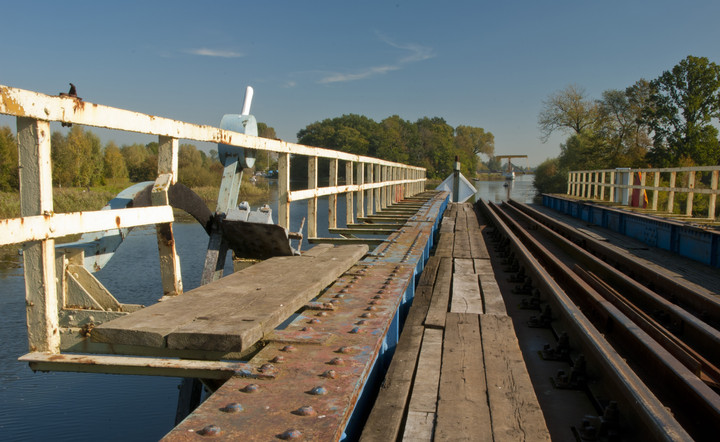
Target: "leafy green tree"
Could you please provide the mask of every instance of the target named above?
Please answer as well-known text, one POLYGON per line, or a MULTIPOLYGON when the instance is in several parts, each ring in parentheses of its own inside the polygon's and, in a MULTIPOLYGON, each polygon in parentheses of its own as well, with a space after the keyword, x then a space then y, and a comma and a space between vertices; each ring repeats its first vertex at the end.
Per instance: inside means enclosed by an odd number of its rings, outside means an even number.
POLYGON ((422 163, 418 165, 427 168, 427 175, 432 178, 446 178, 453 170, 455 158, 454 134, 454 130, 443 118, 435 117, 431 118, 425 117, 420 119, 416 122, 420 139, 419 152, 422 163))
MULTIPOLYGON (((269 152, 264 152, 258 151, 257 154, 254 169, 258 171, 272 170, 277 169, 277 153, 269 152)), ((270 139, 278 139, 274 128, 267 125, 266 123, 258 122, 258 136, 270 139)), ((213 152, 211 151, 211 156, 213 152)))
MULTIPOLYGON (((630 99, 629 93, 633 93, 635 89, 629 87, 627 91, 609 90, 603 92, 602 99, 598 101, 598 118, 592 128, 584 131, 583 135, 591 142, 604 161, 605 167, 639 167, 644 165, 644 158, 650 145, 650 139, 646 128, 640 124, 641 108, 634 106, 630 99)), ((634 95, 632 99, 638 99, 634 95)))
POLYGON ((101 143, 99 138, 90 131, 85 131, 80 125, 74 125, 65 137, 60 133, 56 132, 51 135, 53 171, 53 180, 56 185, 63 186, 89 186, 102 183, 104 175, 104 160, 101 150, 101 143))
POLYGON ((124 157, 123 156, 119 147, 112 141, 109 141, 104 148, 104 175, 106 178, 123 179, 128 179, 128 172, 124 157))
POLYGON ((408 163, 412 161, 413 153, 416 152, 420 142, 417 127, 409 121, 401 119, 398 115, 394 115, 383 120, 380 124, 378 136, 378 145, 376 155, 380 158, 395 162, 408 163))
POLYGON ((598 117, 598 108, 595 102, 587 98, 585 90, 576 85, 569 85, 564 89, 550 95, 544 102, 538 117, 538 124, 541 134, 541 141, 546 142, 553 133, 559 130, 573 134, 579 134, 585 130, 590 128, 595 124, 598 117))
POLYGON ((546 160, 536 168, 534 179, 534 185, 539 193, 564 193, 567 189, 567 175, 568 169, 562 169, 559 158, 552 158, 546 160))
POLYGON ((297 135, 300 144, 339 150, 360 155, 374 156, 377 149, 377 141, 378 123, 366 117, 354 114, 349 114, 341 117, 315 122, 300 130, 297 135))
POLYGON ((137 144, 126 145, 121 148, 121 152, 124 157, 130 180, 133 182, 141 182, 155 179, 157 175, 157 156, 150 151, 145 145, 137 144))
POLYGON ((10 127, 5 126, 0 129, 0 191, 10 191, 19 189, 18 160, 17 141, 10 127))
POLYGON ((653 145, 648 157, 655 166, 670 166, 678 164, 686 157, 699 165, 713 165, 720 164, 720 145, 718 141, 718 130, 713 124, 713 119, 720 117, 720 66, 703 57, 688 56, 669 71, 665 71, 651 83, 653 89, 650 99, 650 105, 645 110, 644 119, 653 132, 653 145))

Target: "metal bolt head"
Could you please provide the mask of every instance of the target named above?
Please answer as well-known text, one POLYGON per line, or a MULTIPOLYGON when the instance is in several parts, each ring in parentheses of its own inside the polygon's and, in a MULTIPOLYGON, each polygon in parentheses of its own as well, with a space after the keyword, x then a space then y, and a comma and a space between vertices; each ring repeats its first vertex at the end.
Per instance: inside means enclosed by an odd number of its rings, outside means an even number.
POLYGON ((296 351, 296 347, 295 347, 292 345, 285 345, 281 350, 281 351, 286 352, 292 352, 296 351))
POLYGON ((313 388, 308 392, 308 393, 312 395, 324 395, 328 393, 327 389, 321 386, 317 386, 313 388))
POLYGON ((321 323, 321 320, 317 319, 318 318, 313 318, 308 321, 308 323, 312 324, 316 324, 321 323))
POLYGON ((366 312, 361 315, 361 318, 370 318, 372 317, 372 313, 366 312))
POLYGON ((373 306, 370 306, 365 309, 368 311, 373 311, 377 310, 377 307, 373 306))
POLYGON ((345 363, 343 359, 341 358, 335 357, 337 358, 332 358, 329 362, 330 365, 344 365, 345 363))
POLYGON ((323 317, 327 316, 327 312, 323 311, 321 311, 317 313, 316 316, 323 317))
POLYGON ((336 294, 335 293, 334 298, 344 298, 345 296, 344 294, 340 293, 336 294))
POLYGON ((356 322, 356 325, 366 325, 368 321, 364 320, 360 320, 356 322))
POLYGON ((381 299, 383 298, 381 294, 380 294, 373 296, 373 299, 381 299))
POLYGON ((285 360, 284 356, 278 355, 276 356, 270 360, 270 362, 275 363, 281 363, 285 362, 285 360))
POLYGON ((312 331, 315 330, 311 327, 306 327, 308 326, 301 328, 300 331, 309 332, 307 331, 312 331))
POLYGON ((313 416, 317 415, 317 413, 313 408, 312 406, 306 405, 308 406, 303 406, 293 411, 292 413, 297 415, 304 416, 313 416))
POLYGON ((354 334, 359 334, 361 330, 360 327, 353 327, 355 328, 351 329, 349 333, 354 334))
POLYGON ((199 434, 203 436, 215 436, 220 434, 221 432, 221 428, 215 425, 209 425, 196 432, 199 434))
POLYGON ((275 367, 272 364, 266 363, 267 364, 263 364, 258 370, 261 372, 275 371, 275 367))
POLYGON ((239 390, 246 393, 254 393, 258 391, 259 391, 259 385, 255 384, 249 384, 239 390))
POLYGON ((325 378, 334 379, 336 378, 336 374, 337 375, 335 370, 327 370, 320 375, 320 376, 325 378))
POLYGON ((225 407, 221 408, 221 411, 228 413, 235 413, 243 411, 244 409, 240 403, 234 402, 226 405, 225 407))
POLYGON ((336 352, 339 353, 347 354, 350 353, 352 350, 352 348, 347 346, 340 346, 336 352))
POLYGON ((279 438, 283 440, 299 439, 302 435, 302 433, 298 430, 293 429, 289 429, 284 432, 276 436, 279 438))

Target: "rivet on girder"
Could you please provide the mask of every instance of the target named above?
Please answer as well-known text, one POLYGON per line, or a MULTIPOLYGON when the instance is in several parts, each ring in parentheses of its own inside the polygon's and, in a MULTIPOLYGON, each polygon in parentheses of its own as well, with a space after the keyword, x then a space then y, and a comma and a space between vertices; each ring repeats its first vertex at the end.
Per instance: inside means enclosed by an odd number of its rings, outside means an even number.
POLYGON ((375 299, 369 302, 370 305, 375 305, 380 303, 381 302, 375 299))
POLYGON ((283 440, 300 439, 298 438, 302 437, 302 433, 298 430, 293 429, 289 429, 284 432, 276 436, 279 438, 283 440))
POLYGON ((203 436, 215 436, 220 434, 222 429, 218 426, 214 425, 209 425, 196 432, 199 434, 203 436))
POLYGON ((311 331, 315 330, 311 327, 305 326, 307 327, 303 327, 299 330, 305 332, 311 331))
POLYGON ((377 307, 373 306, 370 306, 365 309, 368 311, 373 311, 377 310, 377 307))
POLYGON ((360 320, 355 323, 357 325, 366 325, 368 321, 364 320, 360 320))
POLYGON ((274 371, 275 369, 275 368, 272 364, 266 363, 267 364, 263 364, 258 370, 261 372, 267 372, 274 371))
POLYGON ((296 347, 292 345, 287 345, 283 347, 282 346, 281 351, 286 352, 292 352, 296 351, 296 347))
POLYGON ((345 363, 343 359, 338 357, 334 357, 336 358, 332 358, 329 362, 330 365, 344 365, 345 363))
POLYGON ((366 312, 361 315, 362 318, 371 318, 373 316, 372 313, 366 312))
POLYGON ((317 313, 316 316, 323 317, 327 316, 327 312, 323 311, 321 311, 317 313))
POLYGON ((244 409, 240 403, 235 402, 227 404, 227 405, 219 410, 228 413, 235 413, 243 411, 244 409))
POLYGON ((270 360, 270 362, 275 363, 281 363, 285 362, 285 360, 284 356, 278 355, 276 356, 270 360))
POLYGON ((381 299, 383 298, 382 295, 378 294, 378 295, 373 296, 373 299, 381 299))
POLYGON ((336 378, 336 371, 334 370, 327 370, 320 375, 320 376, 325 378, 334 379, 336 378))
POLYGON ((348 332, 352 334, 357 334, 361 333, 361 331, 360 327, 355 327, 348 332))
POLYGON ((375 293, 380 294, 384 294, 385 292, 384 288, 379 290, 375 293))
POLYGON ((258 391, 259 391, 259 385, 255 384, 249 384, 239 390, 246 393, 254 393, 258 391))
POLYGON ((308 392, 308 393, 312 395, 324 395, 328 393, 327 389, 321 386, 317 386, 313 388, 308 392))
POLYGON ((344 346, 340 346, 336 352, 339 353, 347 354, 351 352, 351 347, 344 346))
POLYGON ((301 416, 313 416, 317 415, 317 412, 312 408, 314 407, 307 405, 309 406, 303 406, 291 412, 294 414, 301 416))
POLYGON ((308 323, 312 324, 316 324, 321 323, 321 320, 317 319, 318 318, 313 318, 308 321, 308 323))
POLYGON ((344 294, 338 293, 339 294, 335 294, 334 297, 335 298, 344 298, 345 296, 344 294))

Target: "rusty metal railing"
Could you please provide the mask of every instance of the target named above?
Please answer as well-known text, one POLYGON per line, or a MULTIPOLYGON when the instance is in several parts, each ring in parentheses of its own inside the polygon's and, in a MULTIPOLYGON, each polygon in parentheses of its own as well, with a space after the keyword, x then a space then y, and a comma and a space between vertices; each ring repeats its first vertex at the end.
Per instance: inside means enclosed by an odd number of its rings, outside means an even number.
MULTIPOLYGON (((173 215, 168 196, 168 189, 177 181, 179 140, 184 139, 279 153, 279 224, 289 229, 290 204, 295 201, 308 200, 308 237, 317 236, 317 201, 320 196, 330 196, 329 223, 332 228, 337 224, 336 202, 338 194, 344 194, 347 201, 346 222, 351 223, 358 217, 381 210, 396 201, 424 190, 425 169, 353 154, 263 138, 204 125, 199 125, 91 103, 72 96, 53 96, 0 85, 0 113, 17 117, 17 132, 20 174, 21 218, 0 220, 0 245, 24 243, 24 258, 29 346, 31 351, 57 353, 61 351, 60 317, 67 301, 55 281, 64 277, 56 273, 56 262, 62 263, 62 269, 82 261, 75 257, 56 256, 55 239, 67 235, 156 224, 164 295, 176 295, 182 293, 180 266, 172 231, 173 215), (158 136, 158 172, 152 192, 152 207, 119 209, 61 214, 54 213, 53 202, 50 122, 59 122, 148 134, 158 136), (290 158, 291 154, 309 157, 308 190, 290 191, 290 158), (318 158, 329 158, 330 166, 329 187, 318 187, 318 158), (338 168, 344 162, 346 173, 346 184, 338 185, 338 168)), ((121 303, 102 311, 108 320, 120 314, 127 314, 121 303)))
POLYGON ((610 202, 674 214, 677 201, 676 196, 680 194, 685 195, 684 215, 690 218, 697 209, 696 194, 707 195, 707 218, 712 220, 716 219, 716 205, 718 193, 718 180, 720 173, 720 166, 699 166, 695 167, 661 168, 633 169, 629 168, 577 171, 569 171, 567 194, 571 196, 610 202), (652 177, 652 185, 647 184, 648 177, 652 177), (663 199, 664 211, 660 206, 663 199))

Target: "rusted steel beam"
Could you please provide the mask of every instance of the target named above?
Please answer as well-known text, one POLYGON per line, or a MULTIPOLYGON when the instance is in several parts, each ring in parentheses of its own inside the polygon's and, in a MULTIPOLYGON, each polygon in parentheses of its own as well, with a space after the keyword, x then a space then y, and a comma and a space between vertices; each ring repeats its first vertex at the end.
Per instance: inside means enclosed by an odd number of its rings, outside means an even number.
MULTIPOLYGON (((334 305, 331 310, 304 309, 283 329, 273 334, 267 344, 250 362, 275 376, 273 380, 253 380, 232 378, 212 395, 192 414, 166 436, 165 440, 192 440, 199 434, 214 434, 227 439, 258 440, 287 439, 301 437, 305 440, 336 440, 359 436, 359 424, 369 411, 362 407, 363 401, 374 395, 397 342, 401 325, 414 295, 415 281, 429 254, 436 225, 428 222, 416 222, 408 224, 366 258, 348 271, 320 296, 314 303, 334 305), (307 340, 309 334, 316 338, 307 340)), ((440 218, 449 194, 445 192, 436 195, 421 213, 424 218, 440 218)))

